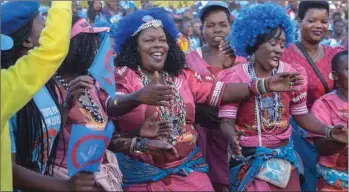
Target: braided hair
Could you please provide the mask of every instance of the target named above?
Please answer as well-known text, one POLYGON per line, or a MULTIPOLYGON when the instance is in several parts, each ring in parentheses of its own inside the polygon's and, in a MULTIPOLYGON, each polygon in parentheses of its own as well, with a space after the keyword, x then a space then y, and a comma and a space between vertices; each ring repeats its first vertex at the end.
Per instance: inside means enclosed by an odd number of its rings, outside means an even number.
MULTIPOLYGON (((49 138, 48 128, 46 124, 43 116, 32 98, 25 106, 16 113, 16 129, 14 130, 16 151, 16 162, 17 164, 33 171, 39 172, 43 171, 38 168, 35 160, 33 163, 33 158, 42 164, 44 163, 45 153, 49 155, 44 173, 52 175, 54 162, 56 158, 56 154, 59 137, 64 135, 63 134, 62 124, 60 130, 53 144, 51 151, 50 152, 49 142, 44 142, 44 140, 49 138), (39 145, 37 156, 33 157, 33 153, 34 147, 37 142, 41 145, 39 145)), ((17 31, 10 35, 14 41, 14 45, 12 49, 1 52, 1 67, 6 69, 15 64, 17 60, 25 54, 25 49, 22 45, 25 40, 27 40, 32 31, 33 21, 32 21, 17 31)), ((60 97, 55 90, 56 86, 56 82, 51 78, 45 85, 60 112, 62 118, 61 105, 59 102, 60 97)))
MULTIPOLYGON (((137 40, 139 35, 135 35, 137 36, 132 36, 128 39, 125 42, 120 48, 119 53, 116 58, 115 61, 115 65, 119 67, 120 66, 126 66, 135 71, 137 70, 138 65, 142 63, 140 55, 138 52, 137 47, 138 47, 137 40)), ((176 40, 168 33, 164 30, 169 48, 168 54, 164 65, 164 70, 170 74, 172 76, 176 76, 180 74, 186 63, 185 55, 184 54, 180 49, 177 44, 176 40)))
MULTIPOLYGON (((79 33, 71 39, 70 44, 69 50, 68 54, 60 67, 57 72, 59 74, 68 74, 76 76, 85 75, 87 74, 87 71, 93 62, 100 46, 101 42, 100 36, 96 33, 79 33)), ((76 15, 73 15, 73 25, 82 18, 76 15)))

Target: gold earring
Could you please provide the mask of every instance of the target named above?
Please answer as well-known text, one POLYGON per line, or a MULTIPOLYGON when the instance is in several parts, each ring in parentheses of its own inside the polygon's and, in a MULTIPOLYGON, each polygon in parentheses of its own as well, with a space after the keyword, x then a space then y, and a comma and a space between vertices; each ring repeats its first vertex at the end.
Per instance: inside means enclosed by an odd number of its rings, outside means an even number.
POLYGON ((329 79, 334 80, 335 80, 334 75, 333 77, 333 72, 329 73, 329 79))

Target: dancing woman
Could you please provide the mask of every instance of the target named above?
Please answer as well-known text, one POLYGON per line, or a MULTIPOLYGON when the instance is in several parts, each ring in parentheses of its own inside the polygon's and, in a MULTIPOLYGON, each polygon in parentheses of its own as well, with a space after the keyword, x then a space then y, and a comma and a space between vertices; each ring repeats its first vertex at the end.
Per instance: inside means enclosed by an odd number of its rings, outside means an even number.
MULTIPOLYGON (((109 115, 114 117, 113 112, 123 110, 126 114, 118 118, 114 122, 119 131, 123 133, 132 133, 143 123, 144 119, 158 112, 160 120, 170 121, 172 125, 170 136, 158 138, 174 145, 178 155, 175 156, 168 152, 164 151, 153 153, 146 152, 144 145, 148 142, 148 138, 136 137, 131 141, 140 141, 139 145, 130 144, 138 150, 132 150, 123 154, 117 154, 120 168, 123 174, 124 191, 183 191, 187 190, 212 191, 212 186, 206 174, 208 168, 199 150, 196 146, 197 138, 197 133, 193 127, 195 112, 195 103, 206 103, 212 106, 218 106, 221 102, 226 103, 240 100, 249 97, 251 88, 247 84, 227 84, 207 78, 191 71, 185 65, 185 56, 176 43, 177 32, 174 24, 164 9, 155 8, 146 10, 141 10, 127 16, 120 20, 118 27, 113 34, 115 41, 115 50, 117 54, 116 63, 118 67, 115 74, 117 94, 122 94, 138 93, 140 89, 150 84, 171 86, 172 90, 161 95, 169 101, 157 103, 157 105, 136 101, 119 107, 117 99, 108 101, 109 115), (151 81, 158 73, 160 77, 155 83, 151 81)), ((290 78, 293 83, 301 84, 302 80, 297 73, 282 73, 267 79, 272 91, 287 91, 292 90, 284 80, 290 78)), ((160 95, 154 94, 154 98, 160 95)))
POLYGON ((292 129, 289 123, 290 115, 294 115, 296 121, 308 130, 319 133, 333 133, 329 138, 341 141, 346 140, 345 136, 341 136, 344 132, 341 126, 337 126, 333 129, 321 123, 308 113, 306 105, 306 84, 297 87, 297 91, 279 93, 275 92, 267 93, 268 87, 263 86, 263 79, 281 72, 287 72, 302 71, 302 67, 292 66, 279 60, 283 54, 285 47, 292 43, 293 37, 293 24, 282 7, 276 4, 268 3, 252 6, 242 11, 232 26, 232 42, 237 54, 245 57, 254 55, 255 61, 235 66, 218 74, 217 78, 230 82, 239 83, 246 83, 259 78, 252 86, 256 88, 261 87, 265 90, 261 92, 257 91, 257 95, 246 100, 219 107, 219 117, 223 118, 221 122, 221 130, 231 146, 234 155, 231 159, 230 179, 231 191, 249 190, 254 191, 271 191, 275 190, 296 191, 300 190, 298 171, 298 160, 290 140, 292 129))

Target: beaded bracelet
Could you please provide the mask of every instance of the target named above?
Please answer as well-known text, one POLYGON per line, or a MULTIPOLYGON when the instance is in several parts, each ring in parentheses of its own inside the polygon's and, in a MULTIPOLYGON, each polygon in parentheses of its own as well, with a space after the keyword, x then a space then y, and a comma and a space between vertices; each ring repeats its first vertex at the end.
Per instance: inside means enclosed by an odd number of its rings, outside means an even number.
POLYGON ((149 141, 147 138, 137 138, 136 141, 135 146, 133 152, 136 153, 142 153, 146 151, 147 149, 147 145, 149 141))
POLYGON ((266 94, 267 92, 265 86, 265 78, 261 78, 263 79, 259 79, 258 82, 258 92, 260 92, 262 94, 266 94))
POLYGON ((261 78, 263 79, 252 80, 248 85, 249 91, 254 95, 258 95, 265 94, 269 92, 269 87, 266 85, 268 84, 267 81, 269 79, 261 78))
POLYGON ((132 139, 129 151, 130 154, 134 152, 135 151, 135 147, 137 139, 137 137, 136 137, 132 138, 132 139))

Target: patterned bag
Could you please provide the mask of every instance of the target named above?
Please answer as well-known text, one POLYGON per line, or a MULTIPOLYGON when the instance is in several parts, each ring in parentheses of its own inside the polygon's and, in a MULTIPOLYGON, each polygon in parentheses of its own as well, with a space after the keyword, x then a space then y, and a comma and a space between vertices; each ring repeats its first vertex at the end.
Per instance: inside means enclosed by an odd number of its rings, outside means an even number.
POLYGON ((262 166, 259 172, 256 177, 257 178, 264 181, 283 189, 283 188, 287 187, 290 177, 291 173, 291 169, 292 167, 290 162, 286 160, 277 158, 271 158, 273 159, 268 159, 262 166))

